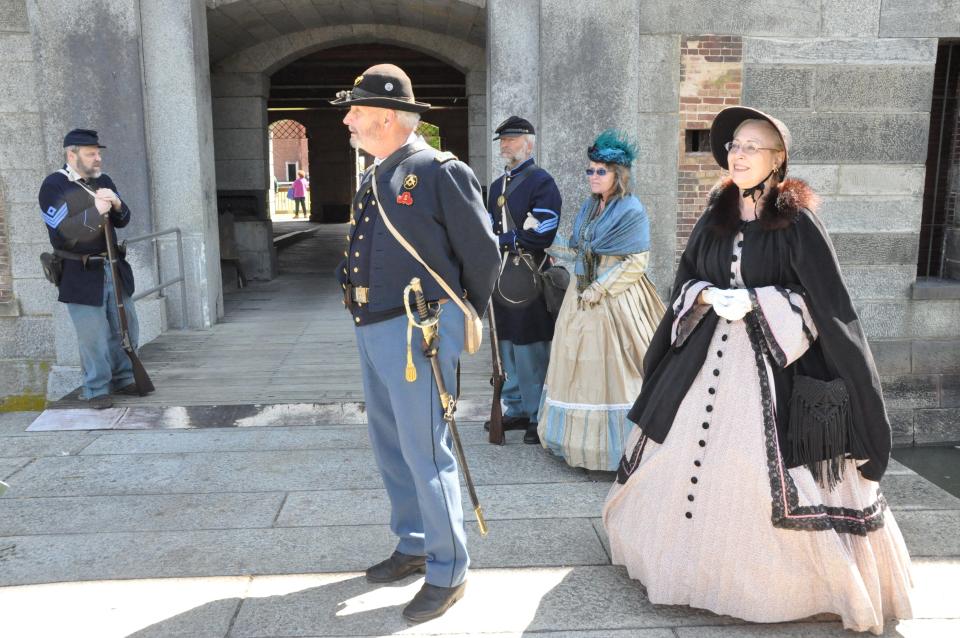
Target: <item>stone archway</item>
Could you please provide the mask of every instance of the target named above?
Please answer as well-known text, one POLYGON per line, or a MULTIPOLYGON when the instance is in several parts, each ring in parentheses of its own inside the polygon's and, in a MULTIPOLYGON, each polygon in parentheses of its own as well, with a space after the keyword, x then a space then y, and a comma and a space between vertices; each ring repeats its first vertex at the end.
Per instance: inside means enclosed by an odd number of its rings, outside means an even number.
POLYGON ((267 195, 270 181, 268 169, 267 100, 270 94, 270 74, 299 58, 323 50, 345 45, 371 43, 395 45, 421 52, 444 62, 465 74, 468 105, 468 132, 470 155, 467 159, 481 181, 485 184, 488 145, 486 138, 486 58, 483 48, 461 39, 419 28, 376 24, 356 24, 311 28, 272 38, 222 58, 211 67, 211 79, 217 191, 221 210, 228 209, 236 219, 238 244, 244 236, 260 244, 237 246, 250 266, 257 269, 256 278, 272 279, 276 273, 271 264, 277 264, 272 245, 265 241, 270 235, 263 226, 267 224, 267 195))

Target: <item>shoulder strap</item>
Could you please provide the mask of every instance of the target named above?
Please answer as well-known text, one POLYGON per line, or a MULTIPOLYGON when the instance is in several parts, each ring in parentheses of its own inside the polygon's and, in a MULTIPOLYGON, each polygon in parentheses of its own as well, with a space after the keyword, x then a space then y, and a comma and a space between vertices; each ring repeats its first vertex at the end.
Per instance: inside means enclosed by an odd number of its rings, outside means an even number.
POLYGON ((516 226, 509 208, 508 200, 510 196, 523 181, 532 173, 532 169, 536 167, 536 163, 532 162, 515 176, 509 178, 505 175, 504 180, 506 181, 502 195, 503 199, 501 200, 503 203, 501 207, 502 221, 505 222, 503 230, 506 232, 515 230, 516 226))
POLYGON ((449 296, 460 308, 466 316, 470 316, 470 312, 464 303, 460 298, 452 289, 422 258, 416 250, 397 230, 389 219, 382 205, 381 199, 378 193, 376 169, 374 167, 372 183, 374 195, 379 211, 381 217, 392 235, 404 249, 420 263, 449 296))

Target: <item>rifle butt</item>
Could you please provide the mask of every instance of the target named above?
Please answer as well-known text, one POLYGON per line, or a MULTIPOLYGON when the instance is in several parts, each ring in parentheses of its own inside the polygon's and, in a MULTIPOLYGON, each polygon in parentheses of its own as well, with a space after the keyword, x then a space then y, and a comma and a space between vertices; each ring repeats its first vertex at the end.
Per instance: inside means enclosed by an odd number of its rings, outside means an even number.
POLYGON ((144 396, 156 390, 145 368, 136 353, 132 349, 126 351, 132 365, 132 370, 136 387, 140 396, 144 396))

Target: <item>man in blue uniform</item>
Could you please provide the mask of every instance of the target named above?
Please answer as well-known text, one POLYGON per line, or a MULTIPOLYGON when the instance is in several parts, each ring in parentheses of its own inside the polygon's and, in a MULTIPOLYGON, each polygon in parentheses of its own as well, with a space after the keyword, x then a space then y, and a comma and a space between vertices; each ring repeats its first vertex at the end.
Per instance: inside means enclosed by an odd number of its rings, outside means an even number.
POLYGON ((479 183, 470 168, 450 154, 437 152, 415 134, 420 114, 431 107, 415 100, 409 77, 398 66, 383 64, 371 67, 331 103, 351 108, 343 121, 349 128, 352 144, 375 156, 375 165, 365 173, 353 201, 348 248, 337 272, 354 323, 360 356, 371 444, 391 502, 391 529, 400 539, 394 554, 365 571, 369 582, 392 582, 417 572, 426 572, 425 583, 402 614, 415 623, 437 617, 463 596, 468 562, 457 463, 429 362, 421 351, 419 330, 407 350, 407 321, 403 308, 403 291, 413 277, 420 277, 425 298, 440 311, 438 359, 447 388, 456 388, 456 369, 464 343, 464 314, 428 272, 393 236, 386 226, 388 220, 422 258, 456 292, 481 309, 486 307, 496 278, 498 253, 484 208, 479 183), (416 369, 416 379, 410 383, 404 378, 409 355, 416 369))
MULTIPOLYGON (((511 116, 496 129, 495 141, 499 139, 500 155, 505 163, 505 172, 490 185, 488 197, 488 207, 504 260, 521 252, 527 253, 539 268, 544 262, 544 249, 550 246, 557 231, 562 201, 559 190, 552 176, 534 162, 535 130, 530 122, 517 116, 511 116)), ((505 409, 503 420, 504 429, 525 429, 524 443, 536 444, 540 442, 537 434, 538 410, 549 359, 550 345, 554 330, 554 318, 548 311, 543 296, 523 305, 518 305, 495 293, 493 299, 502 363, 506 378, 502 392, 505 409)))
MULTIPOLYGON (((101 409, 112 407, 110 391, 138 395, 131 363, 121 344, 119 322, 111 270, 106 260, 107 248, 103 220, 108 214, 113 227, 124 227, 130 222, 130 210, 120 198, 110 177, 101 172, 102 159, 97 131, 76 128, 68 133, 63 140, 66 163, 62 168, 46 177, 39 191, 39 207, 55 253, 63 261, 58 300, 65 303, 77 333, 83 377, 81 397, 89 402, 90 407, 101 409)), ((118 273, 121 281, 131 343, 136 347, 138 339, 138 325, 134 304, 128 297, 135 291, 132 269, 119 252, 118 273)), ((116 247, 116 236, 112 233, 110 240, 116 247)))

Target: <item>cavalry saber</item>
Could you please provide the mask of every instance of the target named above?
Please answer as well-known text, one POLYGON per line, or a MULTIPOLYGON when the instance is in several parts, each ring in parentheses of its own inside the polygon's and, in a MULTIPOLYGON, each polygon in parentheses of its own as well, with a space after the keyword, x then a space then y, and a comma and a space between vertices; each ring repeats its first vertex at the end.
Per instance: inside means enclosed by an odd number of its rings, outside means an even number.
POLYGON ((492 366, 491 386, 493 387, 489 433, 489 443, 499 445, 505 445, 505 436, 503 428, 501 398, 503 385, 506 379, 499 351, 499 339, 496 327, 493 300, 488 303, 488 319, 491 338, 492 366))
POLYGON ((438 330, 439 316, 430 317, 419 278, 414 277, 404 291, 404 304, 409 322, 421 329, 425 343, 424 355, 429 359, 444 413, 443 420, 447 423, 454 442, 454 446, 474 510, 481 536, 486 536, 488 531, 481 507, 467 463, 454 416, 457 401, 446 389, 437 357, 439 334, 438 330), (410 291, 414 294, 419 321, 414 318, 409 302, 410 291))
POLYGON ((137 354, 130 340, 127 317, 124 306, 122 288, 118 275, 116 255, 113 239, 112 225, 108 215, 104 215, 104 230, 106 241, 108 260, 112 276, 115 302, 117 307, 121 339, 121 345, 131 361, 135 385, 140 396, 144 396, 155 389, 151 380, 137 354))

